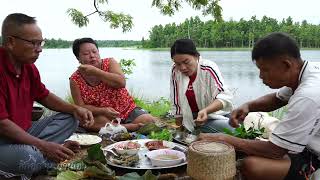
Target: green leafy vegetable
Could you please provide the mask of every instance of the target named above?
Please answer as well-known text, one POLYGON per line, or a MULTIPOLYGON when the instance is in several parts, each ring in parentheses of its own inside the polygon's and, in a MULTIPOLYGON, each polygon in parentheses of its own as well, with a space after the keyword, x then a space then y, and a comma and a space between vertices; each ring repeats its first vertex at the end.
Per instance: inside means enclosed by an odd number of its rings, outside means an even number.
POLYGON ((102 179, 111 180, 115 180, 116 178, 114 174, 110 174, 99 168, 95 166, 91 166, 89 167, 88 167, 84 170, 83 175, 84 177, 88 177, 96 179, 102 179))
POLYGON ((224 127, 224 132, 227 134, 244 139, 255 139, 257 137, 261 137, 265 130, 265 128, 262 128, 258 127, 257 129, 253 128, 254 126, 247 129, 245 127, 242 123, 239 127, 235 128, 234 132, 229 129, 225 128, 224 127))
POLYGON ((164 140, 168 141, 172 141, 173 139, 172 133, 167 129, 164 129, 160 132, 156 132, 152 131, 150 135, 148 137, 151 139, 164 140))
POLYGON ((97 145, 94 145, 87 150, 88 156, 89 159, 93 161, 98 161, 104 164, 106 164, 106 160, 102 150, 101 149, 101 145, 99 144, 95 144, 97 145))
POLYGON ((78 180, 83 178, 83 176, 82 172, 66 171, 59 173, 56 179, 59 180, 78 180))
POLYGON ((154 124, 156 123, 148 123, 146 124, 137 131, 137 133, 141 134, 146 135, 150 134, 152 131, 156 132, 161 131, 161 128, 156 125, 154 124))
POLYGON ((136 172, 128 173, 122 176, 118 177, 119 180, 157 180, 157 176, 151 173, 153 172, 151 170, 147 170, 143 176, 141 176, 137 173, 136 172))

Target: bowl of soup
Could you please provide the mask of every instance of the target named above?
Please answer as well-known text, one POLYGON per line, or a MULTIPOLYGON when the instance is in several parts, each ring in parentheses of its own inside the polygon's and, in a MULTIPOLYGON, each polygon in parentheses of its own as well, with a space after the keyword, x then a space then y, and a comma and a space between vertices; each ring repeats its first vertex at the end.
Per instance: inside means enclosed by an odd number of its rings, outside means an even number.
POLYGON ((165 167, 177 165, 186 161, 186 156, 183 152, 175 150, 169 149, 157 149, 159 150, 155 150, 147 152, 146 156, 150 159, 152 166, 161 167, 165 167))

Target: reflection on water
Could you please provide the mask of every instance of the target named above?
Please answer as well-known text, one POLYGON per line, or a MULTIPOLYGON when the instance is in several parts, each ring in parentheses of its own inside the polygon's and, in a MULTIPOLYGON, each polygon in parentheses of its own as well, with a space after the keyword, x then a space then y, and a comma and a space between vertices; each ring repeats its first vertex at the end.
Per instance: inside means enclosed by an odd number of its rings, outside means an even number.
MULTIPOLYGON (((137 50, 114 48, 100 48, 101 57, 113 57, 118 60, 123 59, 135 59, 136 65, 133 70, 133 74, 128 76, 127 87, 134 95, 142 96, 148 99, 157 99, 160 97, 169 97, 169 88, 170 72, 172 64, 170 57, 170 53, 166 51, 159 51, 137 50)), ((251 55, 249 51, 201 51, 200 53, 203 58, 215 61, 218 65, 226 83, 235 94, 234 103, 238 105, 252 99, 273 91, 263 84, 259 78, 258 70, 251 60, 251 55)), ((42 80, 51 91, 63 98, 69 93, 69 77, 76 69, 79 64, 73 55, 71 49, 45 49, 36 63, 41 75, 42 80)), ((320 51, 302 51, 302 57, 307 60, 312 61, 320 61, 320 51)))

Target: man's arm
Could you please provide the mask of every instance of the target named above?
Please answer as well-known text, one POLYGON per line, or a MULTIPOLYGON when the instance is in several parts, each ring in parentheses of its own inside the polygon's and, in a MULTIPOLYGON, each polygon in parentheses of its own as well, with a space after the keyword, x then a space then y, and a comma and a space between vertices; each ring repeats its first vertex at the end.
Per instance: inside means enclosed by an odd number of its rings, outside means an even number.
POLYGON ((275 110, 287 104, 287 102, 281 100, 276 97, 276 93, 272 93, 261 97, 255 100, 248 102, 233 110, 231 114, 230 121, 229 120, 230 125, 234 127, 238 127, 240 122, 243 122, 245 118, 248 114, 250 112, 255 112, 259 111, 268 112, 275 110))
POLYGON ((91 126, 94 122, 93 116, 91 112, 91 111, 88 110, 79 106, 74 105, 66 102, 61 99, 55 95, 51 93, 49 93, 49 95, 42 99, 38 101, 41 104, 46 107, 50 109, 58 112, 62 112, 72 114, 74 115, 76 119, 78 119, 83 126, 91 126))
POLYGON ((46 97, 38 101, 41 104, 46 107, 50 109, 58 112, 62 112, 71 114, 75 111, 76 107, 75 105, 68 103, 64 101, 63 100, 52 93, 49 93, 46 97))
POLYGON ((241 151, 244 152, 249 155, 258 156, 275 159, 281 159, 288 152, 287 150, 275 145, 269 141, 252 140, 244 139, 239 138, 228 135, 222 134, 205 134, 201 133, 199 137, 199 140, 205 140, 216 141, 225 142, 233 146, 237 151, 241 151))
POLYGON ((256 112, 261 111, 266 112, 270 112, 280 108, 286 105, 288 103, 284 101, 282 101, 276 97, 276 93, 270 93, 255 100, 251 101, 245 104, 248 104, 249 110, 251 112, 256 112))
POLYGON ((0 120, 0 137, 4 137, 11 140, 16 143, 21 144, 25 144, 32 145, 36 147, 48 158, 57 162, 60 162, 70 158, 75 155, 74 154, 71 150, 62 146, 62 145, 51 142, 47 142, 31 135, 26 132, 10 120, 8 119, 2 119, 4 120, 0 120))
POLYGON ((13 141, 14 142, 22 144, 27 144, 37 146, 39 146, 42 142, 43 141, 31 135, 26 132, 21 128, 15 124, 15 123, 8 119, 5 119, 0 121, 0 136, 3 136, 13 141))

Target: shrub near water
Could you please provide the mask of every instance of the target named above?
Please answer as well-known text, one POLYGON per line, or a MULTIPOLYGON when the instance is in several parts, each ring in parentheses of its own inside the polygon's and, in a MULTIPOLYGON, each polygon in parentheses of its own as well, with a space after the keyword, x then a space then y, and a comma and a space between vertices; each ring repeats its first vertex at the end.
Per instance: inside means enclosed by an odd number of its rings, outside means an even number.
POLYGON ((140 107, 147 111, 152 115, 156 117, 162 117, 166 115, 169 111, 171 106, 169 100, 168 100, 163 97, 162 96, 159 100, 150 102, 151 101, 144 100, 143 98, 135 97, 134 96, 134 101, 138 107, 140 107))

